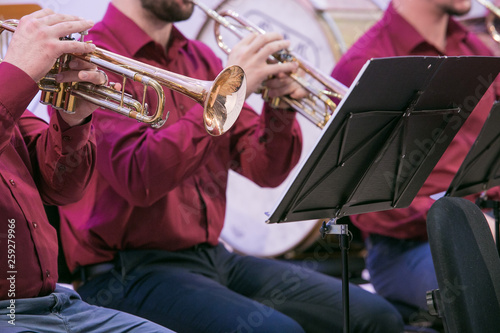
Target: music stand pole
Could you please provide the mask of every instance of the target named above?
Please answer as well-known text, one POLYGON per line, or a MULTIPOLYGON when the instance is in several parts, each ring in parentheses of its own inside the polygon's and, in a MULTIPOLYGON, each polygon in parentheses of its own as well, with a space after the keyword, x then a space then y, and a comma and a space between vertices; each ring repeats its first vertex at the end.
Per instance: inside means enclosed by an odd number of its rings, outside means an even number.
POLYGON ((342 277, 342 291, 343 313, 343 332, 346 333, 350 332, 349 311, 349 284, 348 267, 348 263, 349 237, 348 224, 336 224, 337 218, 331 218, 328 223, 323 222, 322 226, 320 229, 321 236, 324 238, 326 234, 334 234, 339 235, 339 245, 341 249, 342 277))

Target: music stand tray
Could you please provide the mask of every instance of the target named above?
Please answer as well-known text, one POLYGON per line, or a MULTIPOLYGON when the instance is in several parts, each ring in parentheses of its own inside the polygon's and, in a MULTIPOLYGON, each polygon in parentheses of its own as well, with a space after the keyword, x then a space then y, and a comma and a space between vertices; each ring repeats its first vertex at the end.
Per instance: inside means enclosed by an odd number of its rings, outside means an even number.
MULTIPOLYGON (((322 233, 336 233, 341 235, 341 248, 346 249, 346 228, 332 229, 337 218, 350 215, 406 207, 410 204, 451 141, 499 72, 500 59, 492 57, 416 57, 374 58, 366 63, 340 103, 334 115, 326 125, 314 148, 298 167, 292 179, 278 203, 268 215, 267 223, 278 223, 332 218, 328 226, 322 228, 322 233)), ((347 275, 347 259, 343 260, 344 330, 349 330, 347 275)))
MULTIPOLYGON (((500 102, 495 102, 482 129, 452 181, 445 195, 462 197, 472 194, 484 192, 491 188, 500 185, 500 133, 497 126, 500 122, 500 102)), ((498 251, 500 254, 499 219, 499 202, 496 200, 489 200, 484 193, 475 203, 482 208, 492 208, 495 219, 495 238, 498 251)))

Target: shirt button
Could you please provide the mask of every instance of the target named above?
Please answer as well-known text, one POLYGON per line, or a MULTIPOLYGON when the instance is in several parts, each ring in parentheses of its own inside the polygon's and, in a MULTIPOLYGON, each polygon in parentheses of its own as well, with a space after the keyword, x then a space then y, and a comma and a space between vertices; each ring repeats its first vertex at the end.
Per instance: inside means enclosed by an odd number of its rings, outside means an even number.
POLYGON ((71 141, 71 137, 69 136, 64 136, 63 135, 62 140, 67 142, 71 141))
POLYGON ((182 112, 183 111, 185 107, 182 103, 180 106, 179 104, 179 108, 182 112))
POLYGON ((48 270, 46 270, 46 277, 49 278, 50 276, 50 271, 48 270))
POLYGON ((15 187, 16 185, 15 181, 12 179, 9 180, 9 181, 11 185, 15 187))
POLYGON ((32 222, 33 228, 36 229, 37 229, 38 225, 36 222, 32 222))
POLYGON ((57 124, 53 124, 53 127, 55 131, 56 131, 60 130, 58 129, 58 125, 57 124))
POLYGON ((58 170, 62 172, 66 170, 66 167, 64 165, 60 165, 58 168, 58 170))

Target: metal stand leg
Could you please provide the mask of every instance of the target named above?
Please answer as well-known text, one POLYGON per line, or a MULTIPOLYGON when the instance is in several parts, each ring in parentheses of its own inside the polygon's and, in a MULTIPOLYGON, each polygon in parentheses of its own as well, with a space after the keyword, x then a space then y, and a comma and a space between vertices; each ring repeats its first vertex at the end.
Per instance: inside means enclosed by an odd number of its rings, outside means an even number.
POLYGON ((320 232, 323 238, 324 238, 326 234, 335 234, 339 235, 339 241, 341 250, 342 260, 342 290, 343 312, 343 333, 350 333, 349 310, 349 287, 348 264, 349 236, 348 225, 344 224, 336 224, 336 218, 332 218, 328 223, 323 222, 320 232))

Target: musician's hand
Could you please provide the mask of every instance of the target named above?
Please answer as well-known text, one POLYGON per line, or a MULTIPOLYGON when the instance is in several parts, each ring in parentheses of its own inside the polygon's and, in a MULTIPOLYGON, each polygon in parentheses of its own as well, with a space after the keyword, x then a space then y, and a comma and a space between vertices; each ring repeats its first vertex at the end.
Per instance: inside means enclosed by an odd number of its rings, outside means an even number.
POLYGON ((93 26, 93 22, 82 19, 72 15, 55 14, 51 9, 43 9, 21 18, 7 50, 4 61, 11 63, 24 71, 37 82, 50 71, 57 58, 66 53, 88 53, 95 50, 95 45, 78 41, 60 40, 60 38, 70 34, 80 32, 89 29, 93 26))
POLYGON ((268 33, 263 35, 251 34, 242 39, 239 43, 235 45, 228 57, 228 65, 238 65, 244 69, 246 75, 247 87, 247 97, 259 89, 263 81, 272 76, 276 76, 282 73, 287 73, 295 71, 298 67, 296 63, 292 62, 288 63, 268 64, 269 56, 278 51, 290 47, 290 42, 286 40, 278 33, 268 33))
MULTIPOLYGON (((297 81, 292 78, 287 74, 281 73, 276 76, 263 82, 263 87, 267 88, 267 96, 269 100, 273 99, 277 97, 281 97, 285 96, 294 99, 299 99, 307 97, 310 93, 300 85, 297 81)), ((288 108, 289 105, 281 100, 280 104, 276 107, 281 108, 288 108)))
MULTIPOLYGON (((57 82, 89 82, 98 85, 107 84, 107 76, 94 65, 77 58, 73 58, 69 63, 69 69, 58 74, 56 77, 57 82)), ((63 111, 59 111, 60 115, 68 125, 73 126, 81 124, 98 106, 84 100, 78 98, 76 99, 75 114, 69 114, 63 111)), ((120 86, 115 86, 116 89, 120 89, 120 86)))

